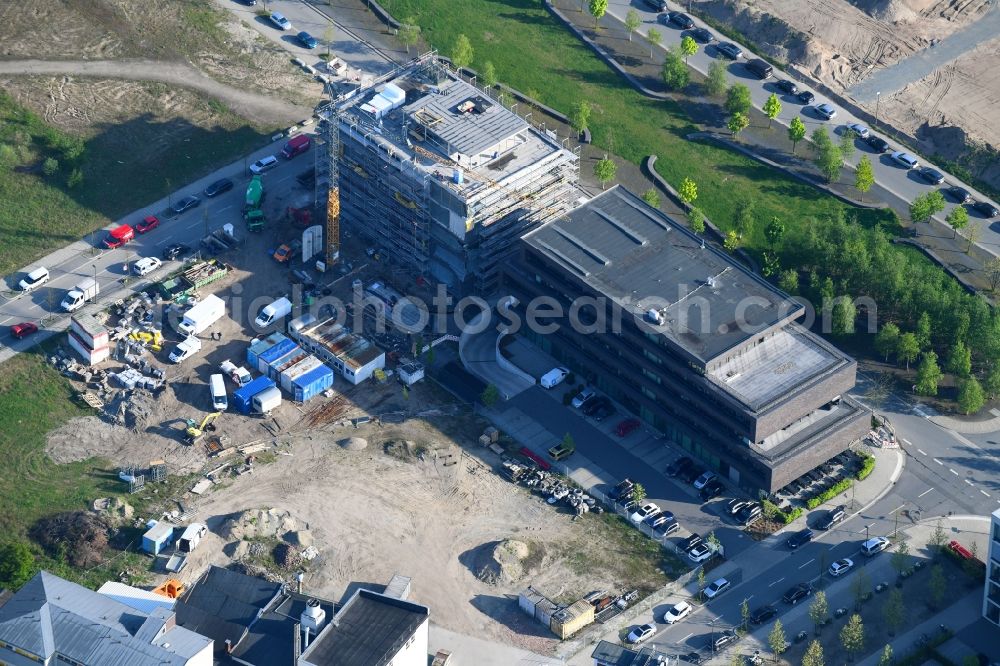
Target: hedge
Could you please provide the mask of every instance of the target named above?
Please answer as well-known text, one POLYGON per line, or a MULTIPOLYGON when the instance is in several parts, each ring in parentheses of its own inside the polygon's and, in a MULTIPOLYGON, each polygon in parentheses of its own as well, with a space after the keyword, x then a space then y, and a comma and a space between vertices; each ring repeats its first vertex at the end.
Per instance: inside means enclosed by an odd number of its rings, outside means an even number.
POLYGON ((811 498, 806 501, 806 505, 808 509, 813 509, 838 495, 851 487, 854 481, 851 479, 844 479, 819 495, 811 498))
POLYGON ((866 478, 871 474, 875 466, 875 461, 874 456, 867 454, 863 454, 862 465, 860 469, 855 476, 858 481, 864 480, 866 478))

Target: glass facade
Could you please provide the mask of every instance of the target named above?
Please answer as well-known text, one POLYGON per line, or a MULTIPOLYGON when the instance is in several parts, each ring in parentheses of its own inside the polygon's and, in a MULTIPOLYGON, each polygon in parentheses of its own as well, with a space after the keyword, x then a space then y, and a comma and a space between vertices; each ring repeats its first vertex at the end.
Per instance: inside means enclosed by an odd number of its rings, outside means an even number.
POLYGON ((985 618, 1000 627, 1000 509, 992 514, 989 548, 989 554, 986 559, 987 567, 987 572, 984 591, 983 614, 985 618))

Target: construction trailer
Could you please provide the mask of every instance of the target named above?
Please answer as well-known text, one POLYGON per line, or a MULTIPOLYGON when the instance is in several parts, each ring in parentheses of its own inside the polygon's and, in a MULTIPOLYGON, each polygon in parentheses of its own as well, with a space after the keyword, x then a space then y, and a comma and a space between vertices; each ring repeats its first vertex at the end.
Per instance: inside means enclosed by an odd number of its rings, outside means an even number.
POLYGON ((233 402, 239 413, 248 414, 253 410, 253 401, 256 396, 275 387, 275 382, 271 379, 267 377, 258 377, 246 385, 233 392, 233 402))
POLYGON ((331 387, 334 381, 334 372, 318 358, 291 339, 280 333, 274 333, 264 339, 252 342, 247 351, 247 361, 261 373, 276 382, 279 387, 289 393, 295 402, 306 402, 331 387))
POLYGON ((301 320, 301 326, 290 327, 290 333, 298 342, 300 346, 318 357, 334 368, 351 384, 356 385, 368 380, 376 370, 385 368, 385 352, 372 342, 363 337, 353 333, 337 322, 335 316, 321 322, 301 320))
POLYGON ((499 285, 501 265, 514 252, 516 239, 531 228, 565 213, 580 196, 578 189, 579 156, 545 126, 535 127, 492 97, 494 91, 477 87, 432 53, 423 55, 362 87, 332 100, 325 111, 316 153, 316 210, 327 210, 327 261, 334 261, 339 249, 340 226, 387 252, 388 259, 447 286, 452 294, 487 293, 499 285))
POLYGON ((174 528, 170 523, 152 520, 147 523, 147 531, 143 534, 142 541, 142 549, 149 554, 156 556, 173 543, 174 532, 174 528))

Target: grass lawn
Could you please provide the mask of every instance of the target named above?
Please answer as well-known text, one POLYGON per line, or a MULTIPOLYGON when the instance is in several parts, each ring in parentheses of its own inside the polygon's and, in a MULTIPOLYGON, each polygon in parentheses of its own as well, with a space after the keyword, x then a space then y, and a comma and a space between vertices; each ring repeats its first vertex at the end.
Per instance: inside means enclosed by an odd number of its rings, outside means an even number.
POLYGON ((790 243, 805 217, 824 217, 840 210, 850 210, 863 225, 891 221, 887 212, 854 209, 819 191, 729 150, 683 138, 698 129, 687 116, 681 103, 651 100, 634 91, 534 0, 469 0, 459 3, 446 0, 387 0, 384 4, 397 19, 413 16, 431 45, 447 56, 458 34, 467 34, 476 53, 472 67, 481 69, 485 62, 492 61, 501 80, 524 92, 538 95, 542 102, 567 114, 582 99, 593 106, 591 125, 595 144, 636 164, 649 154, 658 154, 656 168, 675 188, 686 175, 699 185, 698 206, 718 225, 728 230, 744 196, 753 195, 759 221, 747 245, 752 248, 764 247, 763 226, 774 215, 786 222, 790 243))

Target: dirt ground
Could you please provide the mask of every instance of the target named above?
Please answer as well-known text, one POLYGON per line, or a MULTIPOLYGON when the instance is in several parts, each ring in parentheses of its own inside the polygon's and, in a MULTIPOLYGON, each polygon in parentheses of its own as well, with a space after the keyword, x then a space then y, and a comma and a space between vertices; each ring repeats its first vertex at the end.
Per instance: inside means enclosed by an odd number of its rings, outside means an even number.
MULTIPOLYGON (((796 68, 840 92, 865 79, 872 71, 888 67, 969 25, 989 9, 990 0, 802 0, 794 3, 780 0, 694 0, 704 11, 730 24, 777 57, 787 60, 796 68)), ((891 95, 882 95, 878 111, 879 119, 920 140, 922 151, 952 159, 965 158, 978 142, 1000 148, 1000 75, 994 66, 1000 56, 1000 38, 989 41, 928 76, 891 95)), ((972 172, 989 182, 1000 183, 1000 166, 969 163, 972 172)), ((863 105, 874 115, 874 101, 863 105)))

